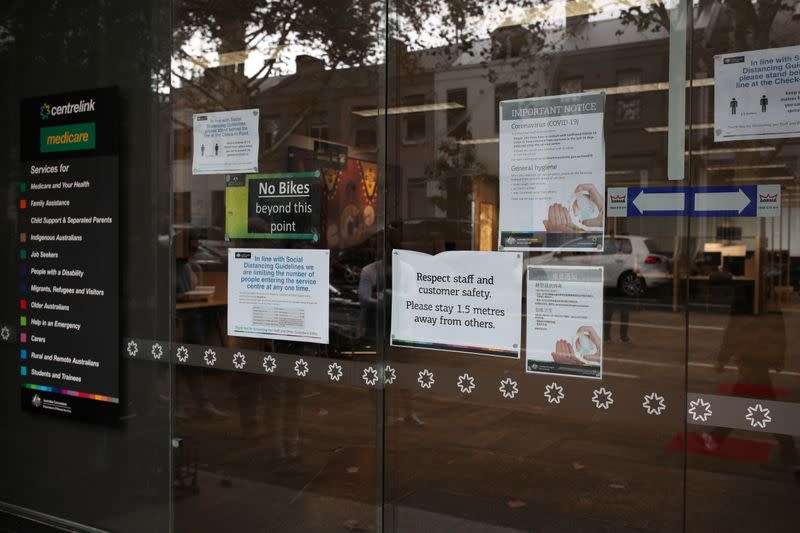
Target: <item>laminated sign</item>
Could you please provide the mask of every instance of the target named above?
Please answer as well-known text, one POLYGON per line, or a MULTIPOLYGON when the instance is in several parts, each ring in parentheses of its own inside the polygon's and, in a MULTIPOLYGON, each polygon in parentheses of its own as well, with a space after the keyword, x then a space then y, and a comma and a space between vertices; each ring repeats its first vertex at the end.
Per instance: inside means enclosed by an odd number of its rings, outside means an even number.
POLYGON ((392 314, 391 345, 403 347, 439 350, 512 358, 520 358, 520 324, 522 269, 521 253, 462 251, 445 252, 435 256, 407 250, 395 250, 392 255, 392 314))
POLYGON ((240 110, 194 114, 193 119, 193 148, 192 173, 196 175, 209 174, 258 172, 258 162, 259 136, 258 134, 259 109, 240 110))

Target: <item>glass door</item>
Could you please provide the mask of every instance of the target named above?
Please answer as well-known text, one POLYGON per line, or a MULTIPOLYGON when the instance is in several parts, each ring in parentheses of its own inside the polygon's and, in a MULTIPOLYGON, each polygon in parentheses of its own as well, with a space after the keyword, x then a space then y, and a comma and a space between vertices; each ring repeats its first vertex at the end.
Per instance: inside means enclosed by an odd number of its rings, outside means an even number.
POLYGON ((800 49, 798 6, 758 0, 751 3, 708 2, 694 6, 698 16, 712 21, 702 33, 696 30, 692 50, 691 130, 687 132, 692 184, 698 188, 687 251, 687 278, 689 311, 686 455, 687 459, 686 530, 751 531, 767 521, 777 532, 794 530, 798 514, 792 503, 798 480, 798 351, 796 347, 798 326, 797 261, 798 90, 800 49))
POLYGON ((599 2, 472 2, 391 3, 387 154, 395 182, 387 186, 387 252, 392 303, 388 364, 397 370, 398 382, 386 390, 386 526, 389 531, 439 530, 482 531, 675 531, 683 528, 687 313, 682 266, 688 234, 684 131, 690 94, 685 87, 690 26, 703 33, 710 21, 683 3, 631 5, 599 2), (427 293, 439 298, 426 309, 427 293))
POLYGON ((172 356, 176 365, 175 452, 175 531, 268 531, 375 530, 379 527, 380 398, 383 376, 378 355, 380 233, 383 190, 382 133, 379 120, 384 73, 384 10, 381 2, 174 2, 171 94, 174 104, 174 194, 175 342, 172 356))

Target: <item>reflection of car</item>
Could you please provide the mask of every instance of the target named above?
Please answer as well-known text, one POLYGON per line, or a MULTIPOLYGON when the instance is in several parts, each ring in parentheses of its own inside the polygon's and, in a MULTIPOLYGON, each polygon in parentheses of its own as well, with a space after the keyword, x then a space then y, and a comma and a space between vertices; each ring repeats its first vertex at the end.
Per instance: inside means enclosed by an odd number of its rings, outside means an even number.
MULTIPOLYGON (((531 259, 530 264, 535 265, 602 266, 604 270, 604 286, 609 287, 616 287, 626 296, 640 296, 648 286, 653 287, 670 281, 670 259, 666 255, 655 253, 655 248, 650 240, 642 236, 627 235, 607 236, 605 238, 603 253, 594 252, 553 251, 531 259)), ((569 247, 572 243, 566 243, 564 247, 569 247)))

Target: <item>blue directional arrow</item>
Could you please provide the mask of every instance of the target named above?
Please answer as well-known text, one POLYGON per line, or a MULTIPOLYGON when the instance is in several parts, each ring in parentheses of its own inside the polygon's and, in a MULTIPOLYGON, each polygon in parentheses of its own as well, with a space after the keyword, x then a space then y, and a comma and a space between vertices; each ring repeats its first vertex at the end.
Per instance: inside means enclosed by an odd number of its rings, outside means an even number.
POLYGON ((640 188, 630 187, 628 191, 628 216, 680 216, 687 215, 689 210, 688 205, 689 187, 654 187, 640 188))
POLYGON ((753 185, 743 186, 724 186, 694 187, 693 192, 691 216, 706 217, 716 216, 723 217, 752 217, 757 216, 757 186, 753 185))

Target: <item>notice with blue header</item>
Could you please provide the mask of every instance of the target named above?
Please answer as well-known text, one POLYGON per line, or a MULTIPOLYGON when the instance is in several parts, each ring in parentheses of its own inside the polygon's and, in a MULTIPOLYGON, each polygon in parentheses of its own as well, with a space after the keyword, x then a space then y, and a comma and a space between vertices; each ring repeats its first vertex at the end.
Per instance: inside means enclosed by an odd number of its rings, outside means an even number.
POLYGON ((800 137, 800 46, 787 47, 734 53, 715 56, 714 142, 800 137))
POLYGON ((604 93, 583 93, 570 95, 512 100, 500 102, 499 125, 499 166, 500 211, 499 249, 504 251, 551 250, 596 252, 602 250, 605 220, 605 198, 604 93))

